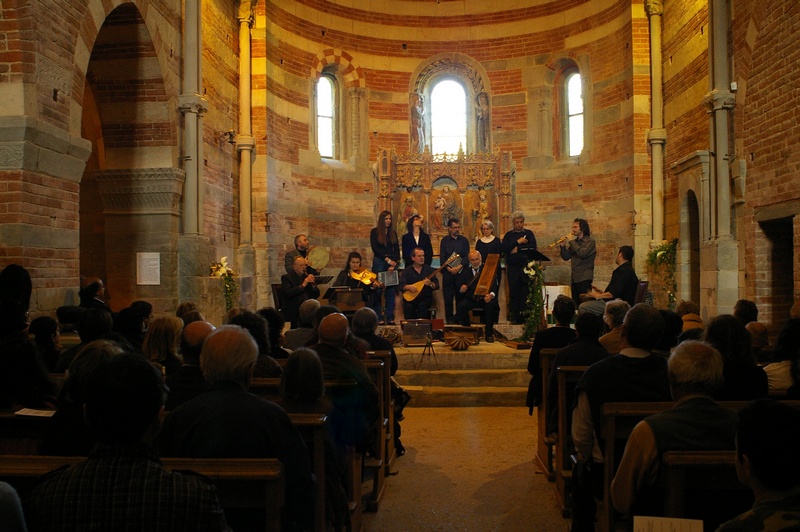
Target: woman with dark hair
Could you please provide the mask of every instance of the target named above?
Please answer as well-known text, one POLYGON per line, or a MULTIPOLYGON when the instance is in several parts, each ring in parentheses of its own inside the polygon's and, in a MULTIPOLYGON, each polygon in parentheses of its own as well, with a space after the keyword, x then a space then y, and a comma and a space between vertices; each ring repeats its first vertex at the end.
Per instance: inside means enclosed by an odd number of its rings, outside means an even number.
POLYGON ((270 354, 272 349, 269 337, 269 328, 267 320, 259 314, 242 308, 239 313, 229 319, 227 323, 233 325, 237 325, 247 330, 258 346, 258 357, 253 372, 253 377, 260 378, 273 378, 280 377, 282 373, 282 368, 270 354))
POLYGON ((338 287, 346 287, 354 289, 358 288, 362 289, 362 300, 366 303, 372 300, 373 292, 381 287, 380 283, 374 278, 368 277, 369 282, 364 282, 351 276, 352 272, 361 270, 362 266, 362 257, 360 253, 354 251, 349 253, 345 267, 338 274, 333 286, 338 287))
POLYGON ((433 249, 430 237, 423 229, 423 217, 418 214, 414 214, 408 220, 406 224, 406 232, 402 238, 402 254, 405 267, 411 266, 411 256, 414 248, 419 247, 425 251, 425 264, 430 266, 433 258, 433 249))
MULTIPOLYGON (((373 255, 373 264, 372 271, 376 273, 396 271, 400 257, 400 248, 396 232, 392 227, 392 214, 384 209, 379 215, 376 227, 371 230, 370 237, 370 242, 373 255)), ((394 325, 395 293, 395 286, 388 286, 383 289, 375 289, 372 308, 385 324, 394 325), (385 295, 385 312, 381 297, 385 295)))
POLYGON ((716 392, 715 400, 751 400, 766 397, 768 393, 768 385, 767 376, 763 369, 757 366, 751 348, 751 337, 744 325, 732 315, 726 314, 717 316, 708 325, 704 333, 703 340, 709 343, 719 351, 723 358, 723 365, 724 385, 716 392))
POLYGON ((48 372, 53 373, 61 350, 59 329, 57 321, 48 316, 42 316, 33 320, 30 325, 28 332, 33 338, 39 353, 41 359, 47 368, 48 372))
POLYGON ((285 319, 279 311, 272 307, 265 307, 258 310, 257 314, 264 318, 267 322, 268 326, 268 335, 271 348, 270 351, 270 356, 275 359, 287 359, 291 352, 282 347, 285 340, 283 333, 284 328, 286 323, 285 319))
POLYGON ((772 362, 764 367, 768 380, 769 393, 781 395, 798 382, 797 377, 800 372, 800 319, 794 318, 788 320, 780 332, 772 356, 772 362))

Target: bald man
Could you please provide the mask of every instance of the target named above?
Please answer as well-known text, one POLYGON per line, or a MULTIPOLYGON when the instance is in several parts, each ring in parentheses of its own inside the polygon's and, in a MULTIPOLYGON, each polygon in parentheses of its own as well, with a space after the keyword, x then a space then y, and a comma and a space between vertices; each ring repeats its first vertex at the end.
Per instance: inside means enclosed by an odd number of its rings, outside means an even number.
POLYGON ((281 290, 280 294, 281 302, 281 311, 286 321, 290 323, 292 328, 297 328, 299 321, 299 309, 304 301, 320 297, 320 291, 315 282, 315 275, 308 272, 306 260, 300 256, 296 256, 293 262, 293 271, 289 273, 285 274, 281 277, 281 290))
POLYGON ((106 301, 106 295, 103 281, 98 277, 87 277, 82 280, 80 289, 78 294, 80 299, 80 307, 85 308, 99 308, 111 312, 110 308, 106 301))
MULTIPOLYGON (((258 355, 258 347, 248 331, 236 325, 224 325, 209 334, 204 340, 200 357, 203 374, 211 385, 209 390, 182 405, 167 416, 157 444, 162 456, 200 458, 278 458, 285 466, 286 490, 286 508, 289 520, 300 529, 313 526, 313 482, 308 451, 305 444, 286 413, 276 404, 247 392, 258 355)), ((229 523, 234 530, 249 530, 264 529, 263 519, 253 521, 251 516, 225 510, 229 523)))
POLYGON ((364 363, 353 355, 345 348, 350 332, 347 318, 342 313, 333 313, 324 317, 318 327, 319 343, 311 347, 319 356, 323 366, 325 380, 353 379, 357 382, 355 390, 343 392, 332 397, 335 408, 350 409, 354 408, 357 416, 334 416, 335 419, 344 418, 346 425, 332 430, 337 439, 336 444, 340 446, 347 445, 355 445, 361 451, 375 449, 378 442, 372 442, 372 428, 379 418, 377 388, 370 378, 364 363))
POLYGON ((469 267, 463 268, 457 278, 456 285, 460 297, 457 303, 456 321, 463 326, 470 326, 469 311, 475 308, 483 308, 483 320, 485 324, 485 338, 488 343, 494 342, 493 334, 494 326, 497 322, 499 314, 499 305, 497 301, 497 295, 499 291, 499 283, 496 273, 485 296, 475 297, 474 293, 480 276, 483 270, 482 257, 478 251, 472 251, 468 253, 469 267))
POLYGON ((180 342, 180 348, 183 360, 182 366, 175 372, 167 377, 166 382, 169 389, 169 393, 165 407, 170 412, 182 404, 206 391, 210 387, 202 373, 200 365, 200 355, 203 343, 206 337, 216 329, 212 324, 202 321, 188 323, 182 331, 180 342))

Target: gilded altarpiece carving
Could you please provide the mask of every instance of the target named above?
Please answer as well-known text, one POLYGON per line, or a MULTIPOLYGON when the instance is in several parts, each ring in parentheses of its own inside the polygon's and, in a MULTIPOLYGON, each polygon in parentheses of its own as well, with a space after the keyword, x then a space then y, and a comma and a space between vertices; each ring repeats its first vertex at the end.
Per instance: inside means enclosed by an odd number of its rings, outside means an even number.
POLYGON ((447 234, 447 222, 452 218, 459 218, 461 225, 461 232, 472 244, 480 234, 480 226, 484 219, 491 221, 495 227, 495 235, 501 238, 510 227, 510 215, 513 209, 512 192, 514 175, 510 152, 483 153, 472 155, 433 155, 429 152, 419 153, 399 154, 392 148, 381 148, 378 153, 378 160, 374 167, 378 184, 378 211, 389 210, 393 215, 398 235, 406 233, 406 221, 414 214, 420 214, 424 220, 423 229, 430 234, 434 245, 434 253, 438 254, 439 240, 447 234))

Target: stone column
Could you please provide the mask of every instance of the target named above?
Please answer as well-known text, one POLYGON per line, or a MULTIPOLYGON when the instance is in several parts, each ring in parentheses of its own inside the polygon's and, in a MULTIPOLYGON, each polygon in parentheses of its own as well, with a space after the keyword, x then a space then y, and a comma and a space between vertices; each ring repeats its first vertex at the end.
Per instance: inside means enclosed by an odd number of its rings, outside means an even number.
POLYGON ((645 9, 648 16, 650 39, 651 117, 651 128, 648 134, 648 142, 651 148, 651 154, 652 198, 651 202, 652 214, 652 238, 654 242, 664 241, 664 147, 666 140, 666 133, 663 122, 662 61, 662 49, 661 28, 663 9, 662 0, 645 0, 645 9))

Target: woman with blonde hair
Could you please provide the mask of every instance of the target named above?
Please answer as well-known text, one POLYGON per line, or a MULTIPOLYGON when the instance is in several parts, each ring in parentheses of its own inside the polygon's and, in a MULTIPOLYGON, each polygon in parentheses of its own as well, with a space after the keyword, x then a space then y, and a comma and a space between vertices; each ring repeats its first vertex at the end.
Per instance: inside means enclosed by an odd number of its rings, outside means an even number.
POLYGON ((151 362, 160 366, 164 375, 170 375, 181 367, 182 361, 178 355, 178 347, 183 326, 183 321, 174 315, 155 319, 151 324, 142 345, 142 353, 151 362))

